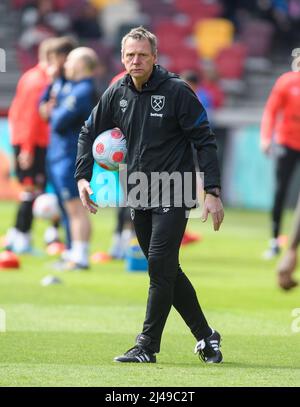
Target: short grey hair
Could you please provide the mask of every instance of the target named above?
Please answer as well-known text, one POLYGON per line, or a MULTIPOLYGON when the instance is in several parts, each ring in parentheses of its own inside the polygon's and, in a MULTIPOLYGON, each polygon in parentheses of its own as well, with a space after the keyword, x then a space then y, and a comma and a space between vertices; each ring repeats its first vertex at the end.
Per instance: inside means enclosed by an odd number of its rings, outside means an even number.
POLYGON ((126 41, 130 38, 138 40, 142 40, 145 39, 149 41, 151 48, 152 54, 155 55, 157 54, 157 39, 155 35, 149 31, 144 28, 143 26, 139 26, 139 27, 134 28, 122 38, 121 45, 121 53, 123 54, 124 49, 126 41))

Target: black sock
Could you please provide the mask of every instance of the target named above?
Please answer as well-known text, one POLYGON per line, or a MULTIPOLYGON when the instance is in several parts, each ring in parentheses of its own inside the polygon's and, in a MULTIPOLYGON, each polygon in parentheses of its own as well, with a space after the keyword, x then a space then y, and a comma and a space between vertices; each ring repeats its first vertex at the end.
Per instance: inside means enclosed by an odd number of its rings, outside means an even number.
POLYGON ((32 201, 22 201, 19 206, 17 214, 16 223, 15 225, 16 229, 24 233, 26 233, 30 231, 32 225, 33 217, 32 209, 33 203, 32 201))

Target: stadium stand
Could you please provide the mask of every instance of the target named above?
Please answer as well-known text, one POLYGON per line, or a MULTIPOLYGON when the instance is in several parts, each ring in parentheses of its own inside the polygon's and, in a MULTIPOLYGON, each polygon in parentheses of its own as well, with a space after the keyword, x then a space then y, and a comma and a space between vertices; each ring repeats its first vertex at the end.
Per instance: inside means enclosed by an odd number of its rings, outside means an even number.
POLYGON ((272 41, 274 32, 274 28, 270 22, 261 20, 252 20, 244 23, 241 32, 240 38, 247 48, 249 56, 261 57, 268 56, 271 51, 272 41))
POLYGON ((23 23, 29 21, 35 15, 40 3, 51 4, 51 19, 49 14, 44 17, 38 27, 39 34, 46 35, 70 33, 77 37, 80 44, 90 46, 96 50, 101 62, 97 83, 99 94, 106 88, 113 76, 123 70, 120 60, 120 39, 134 26, 143 25, 158 36, 159 62, 170 70, 179 74, 189 69, 199 75, 200 83, 198 94, 204 104, 204 95, 208 95, 210 100, 209 115, 218 138, 220 156, 226 156, 225 152, 232 147, 228 141, 234 129, 250 126, 249 134, 257 134, 264 104, 275 81, 280 74, 291 69, 291 53, 293 48, 298 48, 300 43, 300 0, 272 0, 268 1, 254 0, 250 2, 246 0, 14 0, 0 0, 0 44, 5 44, 7 60, 7 67, 5 75, 0 72, 0 113, 5 114, 10 104, 20 73, 35 64, 38 41, 31 47, 22 47, 21 37, 29 26, 23 23), (60 24, 64 16, 69 22, 69 28, 64 30, 53 23, 53 13, 60 24), (86 30, 84 9, 88 9, 90 27, 86 30), (87 4, 91 4, 95 9, 88 8, 87 4))
POLYGON ((211 59, 217 56, 218 52, 224 48, 232 44, 234 36, 234 27, 232 23, 228 20, 221 18, 217 18, 211 19, 206 18, 201 20, 195 24, 195 32, 196 46, 200 56, 205 59, 211 59))
POLYGON ((235 43, 225 48, 222 48, 218 53, 215 59, 215 65, 217 69, 219 76, 225 79, 238 79, 242 78, 244 72, 246 56, 247 56, 247 47, 243 44, 235 43))
POLYGON ((3 0, 0 4, 0 47, 5 50, 5 72, 0 72, 0 92, 1 96, 0 101, 0 116, 6 115, 8 106, 10 105, 15 89, 15 87, 20 75, 20 71, 16 51, 15 42, 18 35, 18 29, 16 25, 16 16, 11 10, 8 0, 3 0))
POLYGON ((172 18, 175 17, 177 11, 175 6, 172 2, 168 1, 156 0, 149 1, 145 0, 141 0, 139 1, 140 11, 143 13, 149 16, 152 21, 154 20, 158 20, 167 16, 172 18))
MULTIPOLYGON (((47 35, 72 33, 79 38, 81 44, 91 46, 97 51, 103 64, 102 75, 103 88, 112 76, 122 69, 119 59, 121 37, 132 27, 141 24, 157 33, 159 44, 159 61, 169 69, 178 73, 186 69, 197 70, 204 78, 208 62, 220 79, 217 83, 225 92, 225 108, 243 104, 243 95, 247 94, 251 106, 261 106, 267 95, 278 72, 285 70, 288 63, 286 50, 274 48, 274 42, 278 43, 278 36, 283 40, 300 37, 296 28, 300 18, 300 0, 278 2, 271 1, 264 5, 259 1, 197 0, 40 0, 3 0, 1 4, 0 23, 0 37, 3 43, 7 44, 8 71, 5 82, 0 76, 1 85, 2 105, 8 105, 20 72, 34 65, 36 61, 36 51, 39 40, 47 35), (38 26, 37 42, 31 46, 24 47, 24 33, 28 28, 28 19, 34 15, 28 12, 34 5, 36 14, 41 4, 48 7, 51 2, 49 13, 38 26), (95 7, 89 30, 85 30, 84 9, 88 3, 95 7), (64 29, 52 23, 55 16, 62 25, 63 17, 69 19, 69 26, 64 29), (284 33, 281 21, 288 22, 288 34, 284 33)), ((91 7, 88 13, 92 14, 91 7)), ((31 34, 30 41, 34 38, 31 34)))
POLYGON ((119 48, 120 46, 119 42, 115 42, 119 40, 117 35, 120 26, 126 24, 133 26, 148 23, 148 21, 140 12, 138 3, 134 0, 129 0, 127 1, 121 1, 118 3, 114 3, 109 4, 104 8, 102 9, 100 17, 101 25, 106 35, 107 40, 111 41, 115 46, 119 48))
POLYGON ((220 17, 222 14, 222 6, 221 2, 217 1, 195 0, 186 1, 182 0, 176 0, 175 2, 177 10, 183 14, 187 17, 191 26, 194 26, 195 24, 203 19, 207 19, 220 17))

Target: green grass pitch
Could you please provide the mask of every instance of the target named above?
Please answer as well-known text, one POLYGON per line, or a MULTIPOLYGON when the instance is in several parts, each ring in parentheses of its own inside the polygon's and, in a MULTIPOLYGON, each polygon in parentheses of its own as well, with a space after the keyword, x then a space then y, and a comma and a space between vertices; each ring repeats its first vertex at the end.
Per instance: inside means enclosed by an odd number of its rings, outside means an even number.
MULTIPOLYGON (((200 220, 190 219, 189 230, 203 234, 203 241, 181 249, 181 264, 197 290, 198 296, 211 326, 219 330, 223 336, 222 349, 224 361, 221 365, 205 365, 193 353, 195 340, 175 310, 171 311, 164 333, 161 350, 157 364, 125 365, 114 363, 112 359, 132 346, 136 334, 140 332, 144 316, 148 284, 147 273, 126 273, 123 262, 119 261, 93 266, 90 271, 61 273, 52 270, 51 265, 54 259, 43 254, 42 238, 46 223, 37 220, 34 227, 34 238, 37 256, 21 256, 22 268, 17 271, 0 271, 0 308, 6 312, 6 332, 0 333, 0 386, 181 386, 300 386, 300 333, 292 332, 292 310, 300 307, 300 288, 286 294, 276 287, 274 273, 276 261, 264 262, 261 258, 261 252, 265 249, 269 230, 269 216, 265 213, 227 210, 224 223, 219 233, 213 232, 210 221, 203 225, 200 220), (44 287, 40 284, 41 279, 48 274, 57 275, 63 280, 63 284, 44 287)), ((103 209, 93 218, 94 232, 91 251, 109 249, 114 219, 114 209, 103 209)), ((0 236, 13 221, 15 204, 1 202, 0 207, 0 236)), ((285 218, 284 231, 289 232, 292 217, 289 213, 285 218)))

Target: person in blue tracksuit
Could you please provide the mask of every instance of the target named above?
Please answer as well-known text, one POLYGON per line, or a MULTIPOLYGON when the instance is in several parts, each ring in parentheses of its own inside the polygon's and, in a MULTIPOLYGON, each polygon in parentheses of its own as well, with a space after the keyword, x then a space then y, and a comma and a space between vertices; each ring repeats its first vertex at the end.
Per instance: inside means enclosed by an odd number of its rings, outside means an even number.
POLYGON ((91 225, 86 212, 82 206, 74 176, 78 137, 82 122, 87 119, 95 103, 96 94, 93 79, 98 61, 96 53, 91 48, 79 47, 72 51, 68 56, 65 65, 65 80, 58 79, 54 85, 56 90, 55 99, 50 115, 51 137, 47 153, 47 168, 49 179, 59 199, 63 204, 69 219, 71 238, 71 248, 63 268, 88 269, 88 249, 91 232, 91 225))
MULTIPOLYGON (((46 122, 50 122, 50 114, 55 103, 56 95, 59 91, 63 82, 66 80, 64 76, 64 64, 69 53, 78 46, 76 41, 72 37, 64 36, 64 37, 51 38, 51 49, 48 54, 48 62, 47 73, 50 80, 50 84, 45 90, 40 101, 39 110, 39 114, 46 122)), ((63 226, 65 230, 66 246, 69 250, 71 246, 71 237, 69 224, 69 220, 62 201, 58 200, 61 213, 61 217, 60 222, 63 226)), ((46 230, 44 238, 47 244, 58 239, 58 231, 50 227, 46 230)))

